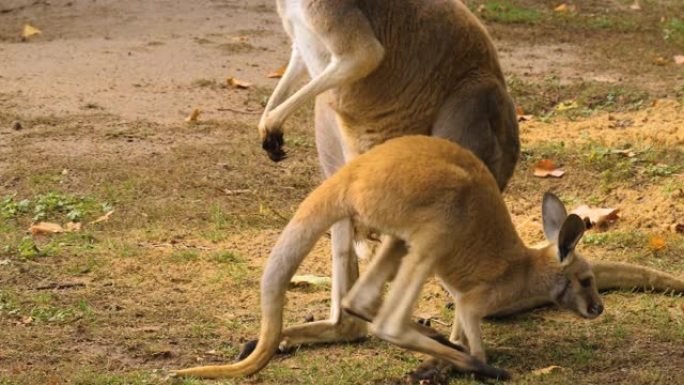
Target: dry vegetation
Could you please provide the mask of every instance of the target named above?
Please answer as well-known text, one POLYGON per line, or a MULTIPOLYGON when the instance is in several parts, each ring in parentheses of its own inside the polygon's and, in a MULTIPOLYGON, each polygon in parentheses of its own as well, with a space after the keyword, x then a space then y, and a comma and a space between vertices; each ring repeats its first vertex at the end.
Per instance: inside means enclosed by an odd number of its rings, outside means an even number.
MULTIPOLYGON (((0 376, 0 384, 166 384, 165 369, 233 360, 243 342, 256 336, 258 325, 258 281, 265 256, 297 204, 319 181, 309 109, 300 112, 288 125, 289 159, 276 165, 268 160, 255 137, 258 113, 275 82, 264 75, 283 64, 289 52, 271 0, 177 2, 166 10, 140 1, 8 1, 0 5, 0 376), (26 230, 36 220, 83 222, 82 232, 32 237, 26 230), (26 21, 42 29, 44 33, 23 43, 18 36, 26 21), (256 84, 245 91, 225 87, 225 76, 235 76, 256 84), (182 119, 196 106, 204 110, 197 123, 187 124, 182 119), (113 208, 110 220, 89 224, 113 208)), ((604 232, 589 233, 580 248, 590 258, 635 262, 684 276, 684 236, 663 228, 684 220, 684 65, 673 64, 673 55, 684 54, 684 3, 678 0, 641 0, 641 11, 630 10, 631 1, 582 1, 576 12, 553 12, 557 2, 536 0, 467 2, 487 24, 500 50, 513 97, 533 119, 521 125, 523 157, 505 197, 523 237, 530 242, 541 240, 539 205, 542 190, 555 190, 569 206, 588 204, 621 209, 621 218, 604 232), (539 159, 553 159, 567 171, 562 179, 534 179, 531 169, 539 159), (632 159, 611 152, 627 148, 637 153, 632 159)), ((606 314, 591 323, 549 308, 485 324, 484 337, 493 364, 510 369, 520 384, 667 384, 684 383, 684 301, 681 297, 646 293, 612 292, 605 294, 606 314), (540 378, 531 371, 552 365, 564 368, 540 378)), ((361 343, 302 348, 276 360, 257 376, 233 381, 181 381, 185 384, 235 383, 294 384, 395 383, 423 359, 373 338, 361 343)), ((285 317, 291 323, 326 317, 330 295, 325 289, 293 290, 285 317)), ((433 283, 427 286, 417 314, 451 322, 446 293, 433 283)), ((300 271, 329 276, 328 239, 324 239, 300 271)), ((451 384, 468 384, 472 379, 456 377, 451 384)))

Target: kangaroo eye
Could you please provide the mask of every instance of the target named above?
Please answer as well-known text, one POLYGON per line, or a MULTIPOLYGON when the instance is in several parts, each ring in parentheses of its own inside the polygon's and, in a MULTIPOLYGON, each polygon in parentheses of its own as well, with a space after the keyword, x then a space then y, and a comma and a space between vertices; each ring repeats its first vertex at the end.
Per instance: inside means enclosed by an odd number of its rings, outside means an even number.
POLYGON ((592 280, 591 278, 586 278, 579 281, 581 286, 586 288, 591 286, 592 280))

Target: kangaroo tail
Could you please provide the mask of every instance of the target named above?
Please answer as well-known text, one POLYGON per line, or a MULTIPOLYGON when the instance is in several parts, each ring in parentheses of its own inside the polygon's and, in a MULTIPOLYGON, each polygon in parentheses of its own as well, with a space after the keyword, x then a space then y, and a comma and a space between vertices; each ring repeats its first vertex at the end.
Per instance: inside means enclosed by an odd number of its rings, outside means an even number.
POLYGON ((635 289, 677 293, 684 293, 684 279, 681 279, 667 273, 646 267, 627 263, 618 262, 598 261, 595 260, 590 262, 596 278, 597 285, 599 290, 620 289, 626 289, 631 290, 635 289))
POLYGON ((261 280, 261 305, 262 315, 260 336, 255 350, 244 360, 234 364, 197 367, 175 371, 172 375, 183 377, 217 378, 242 376, 256 373, 268 363, 277 350, 282 338, 283 314, 285 295, 291 279, 304 258, 327 229, 339 220, 350 215, 351 211, 344 199, 344 183, 334 183, 340 177, 336 175, 326 181, 305 199, 280 236, 269 257, 261 280))

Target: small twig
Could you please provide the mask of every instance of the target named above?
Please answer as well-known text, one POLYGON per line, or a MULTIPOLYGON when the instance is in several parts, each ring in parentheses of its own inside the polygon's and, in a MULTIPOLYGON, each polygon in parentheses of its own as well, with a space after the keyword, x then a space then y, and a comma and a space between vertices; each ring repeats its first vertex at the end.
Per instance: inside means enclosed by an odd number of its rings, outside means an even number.
POLYGON ((87 286, 83 283, 78 282, 74 283, 62 283, 55 282, 39 286, 34 289, 37 290, 41 290, 60 289, 64 289, 80 287, 84 287, 87 286))
POLYGON ((246 193, 250 193, 252 191, 249 189, 238 189, 234 190, 224 189, 221 191, 223 192, 227 195, 237 195, 246 193))
POLYGON ((268 207, 269 210, 278 217, 286 221, 289 221, 290 219, 283 215, 278 211, 275 209, 271 207, 268 207))
POLYGON ((449 327, 451 324, 440 320, 437 318, 431 317, 427 317, 429 318, 419 318, 419 320, 423 320, 428 321, 431 323, 433 322, 440 325, 449 327))
POLYGON ((247 114, 251 114, 256 115, 254 114, 259 114, 262 112, 258 111, 243 110, 231 108, 224 107, 226 108, 219 108, 216 110, 221 111, 225 111, 237 113, 247 114))

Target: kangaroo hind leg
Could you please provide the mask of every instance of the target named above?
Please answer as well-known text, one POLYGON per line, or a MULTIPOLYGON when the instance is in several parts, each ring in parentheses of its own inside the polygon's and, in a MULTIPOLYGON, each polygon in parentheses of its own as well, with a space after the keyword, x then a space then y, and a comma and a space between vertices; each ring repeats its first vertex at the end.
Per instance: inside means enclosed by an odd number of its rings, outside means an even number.
POLYGON ((416 247, 412 246, 400 265, 396 277, 391 285, 389 293, 371 327, 373 334, 387 341, 402 347, 427 354, 439 359, 448 361, 454 365, 458 370, 487 378, 506 379, 510 377, 506 371, 489 366, 477 359, 454 348, 445 345, 421 333, 411 322, 411 316, 425 280, 431 275, 436 261, 441 255, 433 252, 440 247, 416 247))
POLYGON ((386 282, 391 281, 394 277, 398 269, 402 258, 407 252, 405 244, 402 240, 388 235, 383 237, 382 243, 376 254, 372 259, 370 264, 343 300, 342 306, 347 312, 356 316, 368 322, 372 322, 378 311, 382 298, 382 291, 386 282))

